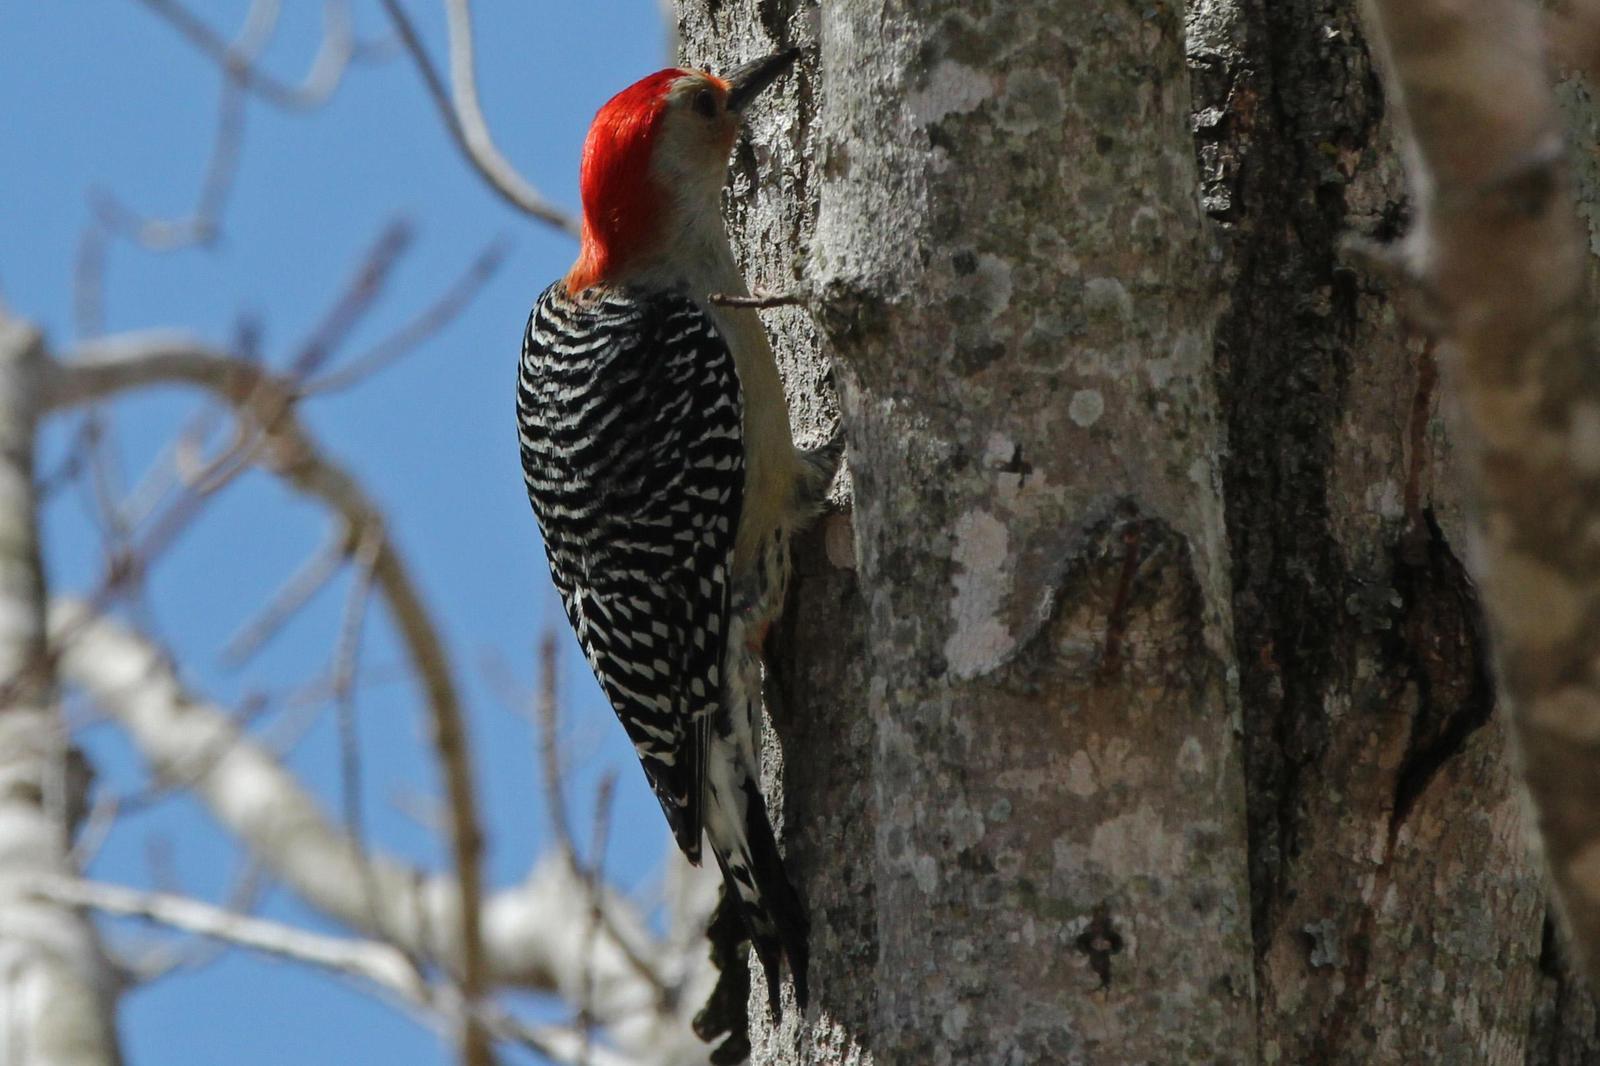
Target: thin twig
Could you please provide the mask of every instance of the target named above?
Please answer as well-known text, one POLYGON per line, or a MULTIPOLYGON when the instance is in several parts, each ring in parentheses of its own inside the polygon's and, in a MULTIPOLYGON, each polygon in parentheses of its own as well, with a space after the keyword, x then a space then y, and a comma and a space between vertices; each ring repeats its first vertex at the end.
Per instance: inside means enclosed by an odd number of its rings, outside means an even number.
POLYGON ((368 980, 414 1004, 429 1002, 426 983, 401 952, 384 943, 320 935, 272 921, 226 910, 195 899, 166 892, 146 892, 115 885, 62 878, 37 878, 29 886, 38 897, 114 915, 147 919, 167 926, 368 980))
POLYGON ((600 933, 604 926, 605 907, 603 873, 611 820, 616 778, 615 771, 608 771, 601 779, 596 790, 592 848, 584 875, 584 881, 590 900, 590 913, 581 954, 583 959, 584 986, 580 1001, 579 1028, 582 1038, 579 1062, 588 1064, 594 1031, 595 968, 593 960, 600 933))
POLYGON ((382 529, 368 528, 361 532, 356 555, 356 568, 349 593, 335 656, 332 685, 340 743, 342 804, 346 834, 354 845, 361 878, 371 912, 381 923, 377 884, 367 850, 364 820, 362 816, 362 769, 358 732, 355 678, 358 666, 364 625, 371 594, 373 566, 384 536, 382 529))
POLYGON ((84 227, 80 235, 74 263, 72 304, 74 333, 80 342, 99 335, 104 329, 104 295, 108 236, 100 222, 96 220, 84 227))
POLYGON ((797 291, 779 292, 757 290, 747 295, 727 293, 715 293, 708 295, 707 301, 715 306, 748 309, 767 309, 790 306, 806 306, 812 298, 809 293, 797 291))
POLYGON ((110 789, 96 789, 95 797, 69 852, 67 866, 71 869, 86 869, 98 855, 122 810, 120 796, 110 789))
POLYGON ((381 0, 454 141, 465 157, 499 196, 526 214, 575 236, 580 231, 573 217, 550 203, 510 165, 496 148, 477 100, 470 9, 467 0, 446 0, 450 39, 451 93, 432 62, 416 28, 397 0, 381 0))
POLYGON ((338 573, 349 553, 351 537, 348 531, 340 529, 323 544, 314 555, 301 566, 269 601, 266 607, 232 636, 221 653, 222 660, 229 666, 239 666, 249 659, 274 636, 338 573))
POLYGON ((388 223, 361 259, 356 270, 340 290, 341 294, 306 338, 297 346, 296 353, 288 362, 288 376, 297 382, 305 380, 321 368, 373 306, 401 257, 413 241, 411 224, 403 218, 395 218, 388 223))
POLYGON ((558 668, 558 645, 555 632, 547 627, 539 642, 539 687, 536 705, 536 725, 548 819, 558 845, 575 864, 578 860, 566 804, 559 735, 558 668))
POLYGON ((212 148, 195 205, 187 216, 168 218, 141 216, 107 190, 91 190, 90 199, 96 219, 105 229, 118 233, 147 250, 160 252, 213 243, 220 230, 220 219, 237 174, 245 120, 244 91, 235 76, 226 75, 219 94, 218 115, 212 148))
MULTIPOLYGON (((144 919, 172 928, 360 979, 440 1022, 455 1024, 468 1005, 453 998, 446 989, 432 987, 402 951, 383 942, 322 935, 171 893, 147 892, 101 882, 43 877, 32 880, 26 888, 35 896, 71 906, 86 907, 111 915, 144 919)), ((532 1027, 490 1003, 478 1007, 474 1020, 499 1039, 516 1043, 563 1064, 573 1062, 577 1035, 557 1027, 532 1027)), ((638 1066, 632 1059, 609 1053, 594 1066, 638 1066)))
MULTIPOLYGON (((538 696, 532 699, 518 687, 502 659, 492 654, 485 659, 486 679, 506 707, 530 720, 537 734, 547 812, 563 860, 580 880, 586 880, 585 868, 572 834, 565 793, 565 756, 561 749, 557 661, 558 643, 554 630, 546 630, 540 642, 540 683, 538 696)), ((604 929, 633 970, 653 987, 658 1001, 665 1004, 677 994, 677 987, 663 975, 663 971, 619 924, 615 915, 617 905, 610 892, 602 892, 601 922, 604 929)))
POLYGON ((250 52, 224 39, 176 0, 138 0, 162 17, 193 45, 247 89, 280 108, 301 111, 313 109, 325 103, 339 87, 351 62, 369 60, 370 52, 357 53, 348 4, 343 0, 328 0, 324 5, 324 31, 319 50, 303 80, 297 84, 285 82, 256 65, 250 52))
MULTIPOLYGON (((227 941, 216 938, 207 938, 199 944, 164 943, 155 951, 137 962, 121 961, 119 966, 131 979, 131 984, 142 985, 153 983, 179 971, 193 973, 214 963, 226 954, 230 946, 227 941)), ((252 856, 246 856, 224 898, 222 909, 230 913, 249 914, 259 901, 265 882, 260 862, 252 856)))
POLYGON ((398 361, 452 322, 476 296, 501 265, 510 249, 509 241, 501 239, 492 243, 477 256, 466 272, 431 305, 415 318, 347 364, 305 384, 301 389, 302 396, 319 395, 344 389, 360 382, 398 361))

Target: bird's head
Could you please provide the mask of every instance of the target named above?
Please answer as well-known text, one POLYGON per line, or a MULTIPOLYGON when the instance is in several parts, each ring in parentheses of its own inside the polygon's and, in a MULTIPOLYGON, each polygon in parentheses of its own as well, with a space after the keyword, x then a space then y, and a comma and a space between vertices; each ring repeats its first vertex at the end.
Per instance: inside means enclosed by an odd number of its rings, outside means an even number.
POLYGON ((616 281, 696 226, 720 224, 720 191, 726 179, 729 156, 750 102, 792 64, 798 53, 790 49, 739 67, 725 79, 699 70, 666 69, 639 80, 610 99, 596 114, 584 145, 580 177, 583 214, 580 257, 565 279, 572 294, 599 282, 616 281))

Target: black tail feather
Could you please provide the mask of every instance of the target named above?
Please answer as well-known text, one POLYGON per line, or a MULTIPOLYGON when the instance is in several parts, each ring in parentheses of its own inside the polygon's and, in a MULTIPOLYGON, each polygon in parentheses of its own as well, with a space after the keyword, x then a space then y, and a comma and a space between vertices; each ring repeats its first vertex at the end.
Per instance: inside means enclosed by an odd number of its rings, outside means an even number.
POLYGON ((787 875, 760 791, 751 781, 746 787, 746 842, 749 849, 753 884, 747 887, 718 855, 728 891, 741 901, 741 916, 766 976, 771 1011, 781 1019, 779 971, 780 956, 787 958, 799 1008, 804 1012, 808 1003, 809 924, 802 903, 787 875))

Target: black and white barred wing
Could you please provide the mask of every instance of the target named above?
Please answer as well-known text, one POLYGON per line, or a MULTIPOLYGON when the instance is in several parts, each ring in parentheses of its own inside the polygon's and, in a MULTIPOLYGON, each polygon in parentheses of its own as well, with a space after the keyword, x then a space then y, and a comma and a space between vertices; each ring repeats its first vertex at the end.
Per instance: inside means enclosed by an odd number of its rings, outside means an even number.
POLYGON ((556 586, 591 666, 631 739, 681 849, 697 863, 704 817, 706 730, 720 702, 728 622, 731 559, 743 489, 742 402, 732 356, 710 320, 692 301, 682 296, 605 290, 574 301, 559 281, 540 296, 529 319, 518 381, 518 421, 525 478, 556 586))

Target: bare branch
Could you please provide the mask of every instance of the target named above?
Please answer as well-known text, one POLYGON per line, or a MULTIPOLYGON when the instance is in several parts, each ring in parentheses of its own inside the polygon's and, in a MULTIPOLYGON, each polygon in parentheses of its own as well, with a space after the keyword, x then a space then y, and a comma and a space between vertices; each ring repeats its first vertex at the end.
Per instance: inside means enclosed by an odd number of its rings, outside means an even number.
MULTIPOLYGON (((465 1007, 445 990, 431 986, 402 951, 382 942, 321 935, 172 893, 148 892, 111 884, 59 877, 34 879, 28 887, 36 897, 71 906, 90 908, 109 915, 149 920, 165 926, 364 981, 412 1009, 427 1014, 436 1025, 456 1026, 465 1007)), ((560 1027, 530 1026, 490 1003, 478 1011, 476 1021, 497 1039, 521 1045, 561 1063, 589 1061, 598 1066, 638 1066, 639 1060, 604 1050, 584 1061, 573 1053, 582 1045, 578 1034, 560 1027)))
POLYGON ((219 95, 218 114, 212 148, 195 205, 187 216, 175 218, 145 217, 124 205, 115 195, 105 190, 92 191, 90 197, 96 218, 103 227, 120 234, 148 250, 160 252, 214 242, 219 231, 221 215, 236 178, 244 128, 244 92, 236 78, 226 76, 219 95))
POLYGON ((351 538, 348 531, 341 529, 296 571, 256 617, 240 628, 223 649, 222 656, 224 662, 236 666, 244 662, 263 646, 338 573, 349 553, 351 538))
MULTIPOLYGON (((352 529, 380 528, 382 514, 351 475, 327 457, 294 414, 292 388, 259 367, 181 339, 137 338, 97 342, 71 363, 56 363, 49 400, 58 405, 82 402, 135 387, 159 383, 185 383, 211 390, 235 406, 242 417, 256 425, 271 465, 292 487, 327 506, 352 529)), ((445 781, 451 820, 451 846, 460 885, 460 980, 464 997, 473 1002, 484 990, 485 963, 479 938, 482 840, 461 707, 452 669, 439 634, 391 538, 384 537, 373 563, 373 574, 407 649, 430 714, 431 738, 445 781)))
MULTIPOLYGON (((119 957, 115 963, 127 984, 135 986, 153 983, 180 971, 192 973, 211 965, 225 956, 230 945, 221 939, 208 939, 200 944, 165 942, 143 951, 133 958, 119 957)), ((253 857, 245 856, 221 905, 224 911, 237 914, 249 914, 257 904, 265 882, 260 865, 253 857)))
POLYGON ((34 876, 59 876, 68 873, 70 828, 83 795, 72 775, 46 647, 45 578, 38 539, 37 497, 34 487, 34 453, 42 370, 46 356, 41 334, 27 324, 0 314, 0 676, 15 679, 0 702, 0 822, 5 825, 6 845, 0 853, 0 925, 6 932, 0 995, 0 1055, 11 1061, 113 1063, 117 1058, 109 992, 97 979, 102 958, 93 928, 70 910, 24 897, 20 885, 34 876), (20 1043, 27 1053, 13 1054, 20 1043))
POLYGON ((336 938, 307 932, 275 922, 219 908, 194 899, 168 893, 144 892, 119 886, 62 878, 37 878, 29 887, 39 897, 74 906, 89 907, 108 914, 149 919, 185 931, 220 939, 245 947, 372 981, 414 1003, 426 999, 426 985, 402 952, 383 943, 336 938))
MULTIPOLYGON (((435 1022, 454 1023, 463 1007, 444 990, 430 986, 403 952, 379 941, 326 936, 170 893, 152 892, 67 877, 41 877, 30 882, 29 891, 39 898, 120 917, 132 917, 237 946, 365 981, 408 1007, 429 1014, 435 1022)), ((488 1005, 478 1012, 478 1020, 495 1038, 521 1045, 561 1063, 573 1063, 578 1034, 555 1026, 529 1026, 500 1008, 488 1005)), ((637 1066, 638 1059, 604 1051, 593 1059, 595 1066, 637 1066)))
POLYGON ((364 255, 354 273, 340 290, 341 294, 298 348, 289 362, 288 374, 297 384, 321 368, 360 321, 372 308, 400 258, 411 244, 413 237, 412 227, 405 219, 395 219, 388 223, 364 255))
POLYGON ((547 627, 539 642, 539 687, 536 705, 536 726, 548 819, 559 846, 573 863, 578 861, 567 809, 560 743, 558 664, 558 646, 555 633, 547 627))
MULTIPOLYGON (((360 854, 353 841, 334 826, 294 779, 255 739, 240 733, 227 714, 184 690, 161 652, 106 618, 86 617, 81 607, 63 604, 52 612, 52 632, 75 634, 59 655, 63 678, 87 691, 103 711, 116 718, 159 776, 194 782, 195 793, 225 829, 249 846, 273 875, 325 915, 367 935, 385 937, 405 954, 460 972, 461 930, 458 879, 426 876, 381 853, 360 854), (366 862, 378 889, 375 909, 362 885, 361 863, 366 862)), ((542 862, 524 882, 483 901, 485 959, 494 984, 555 992, 576 1004, 587 980, 594 980, 594 1012, 617 1045, 630 1053, 665 1055, 666 1048, 695 1048, 686 1020, 674 1012, 692 996, 665 1006, 653 984, 641 978, 631 955, 656 958, 668 973, 698 972, 704 945, 690 938, 666 957, 638 914, 612 892, 603 892, 606 921, 587 968, 580 964, 590 904, 587 886, 563 858, 542 862)))
POLYGON ((164 799, 191 788, 201 780, 253 722, 269 708, 270 703, 265 697, 257 696, 242 702, 230 717, 231 729, 217 733, 210 751, 197 753, 187 772, 181 776, 166 775, 146 788, 116 800, 118 808, 125 813, 136 812, 147 808, 164 799))
POLYGON ((348 4, 343 0, 328 0, 324 5, 324 30, 321 45, 304 79, 298 84, 287 83, 254 64, 255 41, 260 35, 249 30, 268 8, 275 21, 277 3, 253 5, 246 30, 239 41, 229 43, 176 0, 138 0, 161 17, 242 86, 282 109, 301 111, 313 109, 325 103, 338 88, 351 62, 368 58, 367 51, 358 54, 348 4))
POLYGON ((363 889, 367 893, 369 908, 376 914, 378 888, 368 859, 361 802, 362 774, 356 711, 356 676, 366 615, 371 593, 373 565, 384 534, 380 529, 362 530, 356 554, 356 571, 349 591, 332 673, 332 687, 337 713, 341 766, 341 790, 345 830, 358 853, 363 889))
POLYGON ((380 0, 414 62, 447 127, 462 153, 496 193, 526 214, 575 236, 580 231, 573 217, 551 204, 506 161, 495 145, 478 102, 475 76, 470 6, 467 0, 445 0, 449 28, 452 93, 448 88, 429 57, 413 22, 397 0, 380 0))
POLYGON ((593 970, 586 961, 592 957, 604 926, 604 859, 608 844, 616 779, 614 772, 609 772, 602 777, 596 792, 592 848, 585 878, 590 904, 589 920, 583 954, 586 979, 580 1004, 579 1029, 582 1036, 581 1062, 588 1062, 595 1021, 593 1010, 594 997, 593 970))
POLYGON ((503 262, 510 249, 509 241, 497 240, 483 250, 464 274, 431 305, 413 320, 345 365, 301 386, 301 395, 309 396, 342 390, 362 381, 402 358, 453 321, 477 295, 503 262))
POLYGON ((99 335, 104 330, 104 290, 106 267, 107 235, 103 226, 96 221, 83 227, 74 262, 73 287, 73 320, 75 334, 80 340, 99 335))

